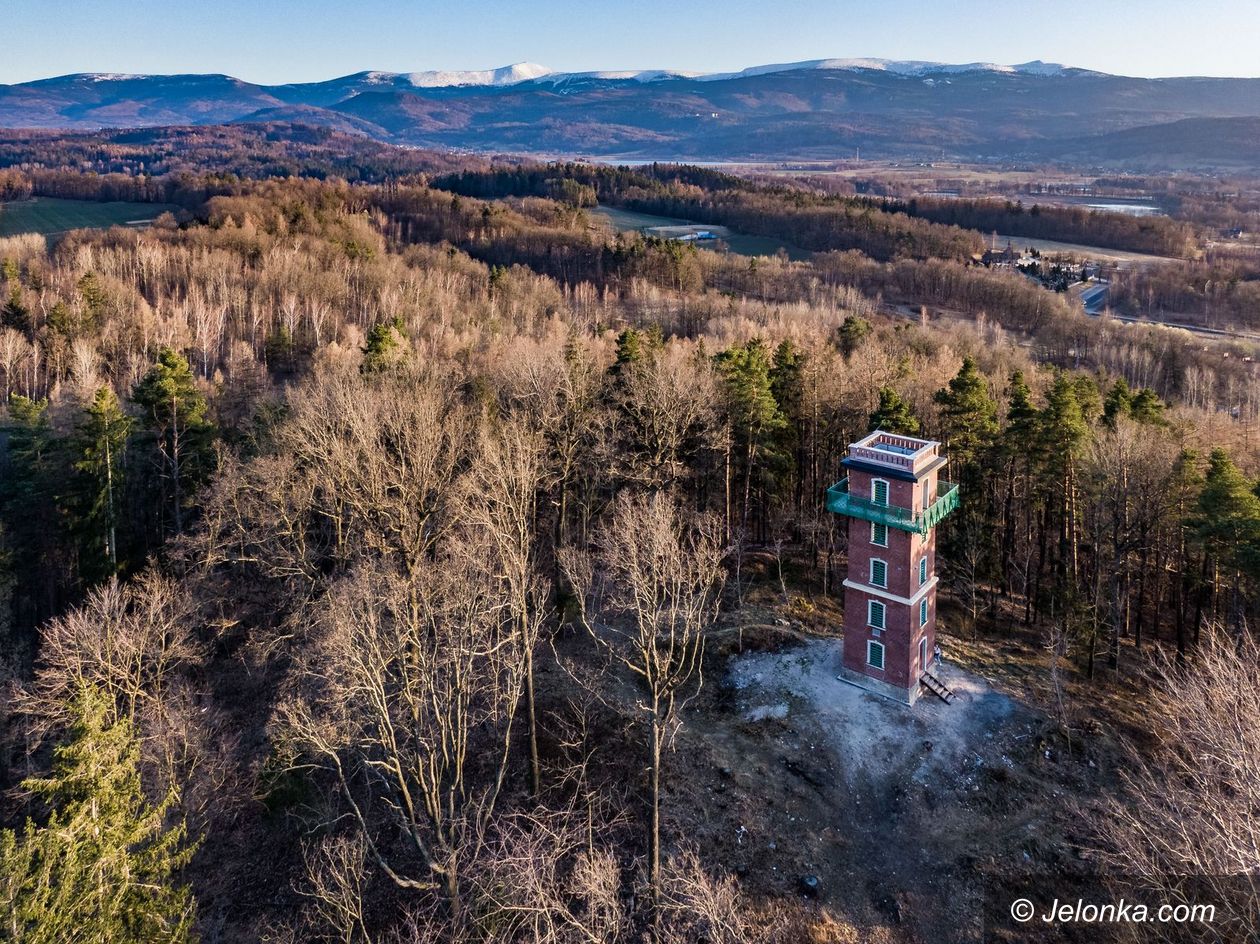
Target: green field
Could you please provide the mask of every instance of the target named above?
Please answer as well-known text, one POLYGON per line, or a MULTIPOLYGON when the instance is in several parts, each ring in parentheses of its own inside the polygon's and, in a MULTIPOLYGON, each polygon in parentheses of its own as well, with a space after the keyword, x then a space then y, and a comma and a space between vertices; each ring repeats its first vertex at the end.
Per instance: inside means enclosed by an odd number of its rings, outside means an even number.
MULTIPOLYGON (((791 260, 806 260, 812 253, 772 237, 754 236, 741 233, 719 225, 698 224, 693 221, 646 214, 614 207, 598 206, 589 211, 593 215, 604 220, 620 232, 632 231, 669 238, 676 238, 685 232, 699 229, 713 232, 734 253, 747 256, 770 256, 783 249, 791 260)), ((714 248, 712 243, 703 241, 695 243, 698 248, 714 248)))
POLYGON ((79 228, 105 228, 116 225, 146 225, 165 211, 176 212, 178 207, 166 204, 121 202, 98 202, 38 197, 29 200, 0 204, 0 237, 31 233, 54 236, 79 228))

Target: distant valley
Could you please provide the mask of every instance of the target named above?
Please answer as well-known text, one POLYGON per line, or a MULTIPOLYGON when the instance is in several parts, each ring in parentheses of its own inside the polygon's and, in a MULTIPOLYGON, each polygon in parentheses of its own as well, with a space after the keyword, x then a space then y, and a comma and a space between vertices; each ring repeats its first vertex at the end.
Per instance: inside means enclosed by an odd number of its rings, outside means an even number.
POLYGON ((671 71, 555 73, 532 62, 477 72, 359 73, 323 82, 264 86, 221 75, 74 75, 0 87, 0 128, 90 129, 284 122, 318 125, 400 145, 630 160, 723 160, 840 159, 856 155, 883 159, 1056 162, 1157 170, 1255 168, 1260 159, 1260 79, 1198 78, 1145 79, 1112 75, 1039 62, 1014 66, 832 59, 764 66, 715 75, 671 71))

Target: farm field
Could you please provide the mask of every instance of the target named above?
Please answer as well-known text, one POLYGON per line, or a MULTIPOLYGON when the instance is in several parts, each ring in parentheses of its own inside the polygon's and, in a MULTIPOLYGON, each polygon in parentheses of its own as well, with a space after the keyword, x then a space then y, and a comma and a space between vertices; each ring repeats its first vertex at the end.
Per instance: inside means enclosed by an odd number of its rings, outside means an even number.
POLYGON ((1033 249, 1043 253, 1063 254, 1105 262, 1113 262, 1121 265, 1158 264, 1178 261, 1169 257, 1143 253, 1027 237, 998 234, 990 238, 998 246, 1012 245, 1016 250, 1033 249))
POLYGON ((123 202, 100 202, 37 197, 29 200, 0 204, 0 237, 31 233, 52 237, 78 228, 106 228, 117 225, 147 225, 164 212, 176 212, 178 207, 167 204, 123 202))
MULTIPOLYGON (((646 214, 614 207, 599 206, 591 210, 592 215, 604 220, 621 233, 634 231, 666 238, 677 238, 688 233, 702 230, 712 233, 734 253, 747 256, 772 256, 782 248, 792 260, 804 260, 810 258, 810 252, 801 248, 770 237, 743 234, 719 225, 701 224, 694 221, 646 214)), ((713 241, 700 241, 695 244, 700 248, 713 248, 713 241)))

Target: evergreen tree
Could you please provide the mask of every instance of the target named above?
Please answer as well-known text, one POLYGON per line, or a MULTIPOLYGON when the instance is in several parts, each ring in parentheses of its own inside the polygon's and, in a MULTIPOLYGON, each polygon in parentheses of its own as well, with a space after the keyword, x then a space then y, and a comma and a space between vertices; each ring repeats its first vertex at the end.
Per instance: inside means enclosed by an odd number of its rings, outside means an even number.
POLYGON ((20 832, 0 829, 0 936, 30 944, 61 944, 70 940, 107 944, 174 944, 191 940, 195 904, 189 890, 176 882, 175 875, 193 855, 182 823, 166 826, 177 798, 173 790, 156 806, 147 801, 142 791, 139 772, 139 745, 126 718, 110 722, 108 697, 89 688, 81 694, 69 741, 56 749, 53 773, 48 779, 30 779, 23 785, 45 801, 52 811, 43 827, 29 820, 20 832))
MULTIPOLYGON (((1173 606, 1178 655, 1179 659, 1184 656, 1187 640, 1187 601, 1192 598, 1202 605, 1202 588, 1194 573, 1190 563, 1192 542, 1196 534, 1198 500, 1203 488, 1203 476, 1200 470, 1200 455, 1192 449, 1182 449, 1175 461, 1168 485, 1169 507, 1172 513, 1171 530, 1173 581, 1173 606)), ((1196 617, 1195 622, 1195 638, 1197 643, 1198 637, 1196 617)))
POLYGON ((1043 484, 1047 494, 1056 498, 1055 505, 1059 527, 1058 590, 1061 594, 1069 594, 1075 586, 1078 570, 1078 495, 1078 461, 1087 441, 1089 430, 1079 398, 1083 391, 1088 398, 1088 391, 1063 372, 1059 372, 1047 397, 1047 404, 1041 415, 1041 451, 1045 458, 1045 480, 1043 484))
POLYGON ((72 495, 72 506, 83 545, 81 569, 85 578, 92 582, 115 574, 119 571, 117 533, 120 517, 125 451, 133 422, 123 411, 114 391, 103 386, 97 392, 78 428, 73 447, 78 458, 73 465, 77 474, 72 495))
POLYGON ((1103 410, 1103 401, 1098 384, 1093 377, 1081 374, 1076 376, 1071 382, 1074 395, 1077 405, 1082 417, 1086 424, 1094 423, 1101 415, 1103 410))
POLYGON ((866 337, 871 333, 872 327, 869 321, 857 316, 849 315, 844 320, 838 330, 839 346, 842 353, 846 360, 856 351, 866 337))
POLYGON ((1212 450, 1198 503, 1198 514, 1194 522, 1200 538, 1220 569, 1230 575, 1231 600, 1230 619, 1237 629, 1241 621, 1240 608, 1244 574, 1254 575, 1260 567, 1260 499, 1254 490, 1254 484, 1248 481, 1223 449, 1212 450))
POLYGON ((1009 453, 1031 457, 1036 442, 1039 419, 1039 412, 1032 400, 1031 391, 1021 371, 1015 370, 1009 378, 1008 395, 1007 425, 1004 436, 1009 453))
POLYGON ((1114 429, 1119 417, 1130 415, 1133 401, 1133 396, 1127 383, 1124 379, 1120 377, 1109 389, 1104 401, 1102 422, 1108 427, 1114 429))
POLYGON ((58 590, 67 565, 61 552, 64 523, 58 509, 56 487, 66 479, 65 454, 48 418, 48 401, 31 399, 14 394, 9 397, 8 459, 6 467, 0 465, 0 520, 5 523, 14 553, 13 565, 17 576, 17 600, 21 624, 30 627, 58 609, 58 590))
POLYGON ((1134 395, 1130 404, 1130 415, 1137 422, 1152 425, 1163 425, 1167 422, 1164 415, 1165 405, 1154 391, 1148 388, 1143 388, 1134 395))
POLYGON ((805 355, 788 339, 784 339, 776 348, 770 374, 771 391, 784 422, 776 436, 775 452, 785 460, 785 473, 790 472, 794 480, 793 499, 795 508, 800 509, 803 498, 803 470, 805 466, 804 445, 805 441, 804 380, 805 355))
POLYGON ((972 358, 966 357, 957 375, 949 381, 948 387, 936 393, 934 400, 940 406, 944 443, 961 480, 976 484, 981 477, 980 466, 996 439, 999 429, 997 419, 997 405, 990 394, 987 383, 972 358))
POLYGON ((1102 424, 1114 430, 1119 417, 1126 416, 1137 422, 1152 425, 1161 425, 1165 423, 1164 414, 1165 406, 1153 390, 1145 388, 1133 393, 1123 378, 1116 381, 1108 391, 1103 403, 1102 424))
POLYGON ((653 356, 660 350, 664 342, 660 328, 654 325, 647 330, 641 331, 629 326, 618 335, 616 343, 615 360, 610 371, 615 376, 621 375, 633 365, 653 356))
MULTIPOLYGON (((6 655, 5 660, 10 666, 19 666, 25 662, 27 653, 23 652, 15 633, 15 625, 14 598, 17 587, 17 575, 11 546, 6 534, 3 520, 0 520, 0 646, 6 655)), ((5 759, 0 756, 0 778, 4 778, 7 772, 5 759)))
POLYGON ((958 373, 933 399, 940 407, 943 439, 961 489, 961 507, 957 522, 943 533, 945 561, 952 562, 945 572, 950 581, 970 603, 971 626, 974 634, 980 580, 994 570, 998 548, 990 538, 991 498, 994 482, 988 472, 988 463, 998 436, 997 406, 974 360, 966 356, 958 373))
POLYGON ((83 330, 89 331, 102 320, 106 309, 108 298, 97 276, 92 272, 88 272, 79 281, 77 287, 85 307, 85 313, 78 326, 83 330))
POLYGON ((212 445, 214 429, 207 416, 207 403, 197 387, 187 360, 171 348, 162 348, 155 363, 133 390, 132 400, 143 409, 146 425, 154 433, 166 481, 170 484, 173 519, 176 532, 182 532, 184 508, 187 499, 212 471, 213 457, 212 445))
POLYGON ((909 406, 893 388, 885 387, 879 390, 879 402, 877 408, 869 417, 868 426, 870 430, 882 430, 886 432, 914 436, 920 432, 919 420, 913 416, 909 406))
POLYGON ((396 317, 390 321, 375 325, 370 329, 363 350, 363 359, 360 369, 363 374, 368 375, 380 373, 396 368, 407 358, 407 338, 401 318, 396 317))
POLYGON ((771 357, 763 341, 754 338, 745 344, 727 349, 718 354, 715 360, 726 394, 728 416, 732 432, 743 467, 744 489, 741 521, 746 532, 753 482, 766 453, 773 453, 773 436, 785 426, 785 421, 773 394, 771 382, 771 357))
POLYGON ((786 418, 792 419, 800 415, 803 396, 802 373, 805 357, 791 341, 785 338, 776 348, 770 373, 771 390, 780 410, 786 418))
POLYGON ((9 327, 22 332, 30 332, 33 327, 30 316, 30 311, 23 299, 20 288, 15 282, 10 292, 9 299, 0 311, 0 326, 9 327))
POLYGON ((1043 491, 1034 487, 1039 480, 1042 457, 1040 413, 1033 402, 1031 391, 1021 371, 1017 370, 1010 375, 1007 396, 1007 424, 1001 436, 1000 447, 1005 469, 1005 481, 1002 500, 1002 542, 999 560, 1002 592, 1006 592, 1012 587, 1016 576, 1020 577, 1025 599, 1024 622, 1031 622, 1033 600, 1029 589, 1032 577, 1027 548, 1035 519, 1044 495, 1043 491), (1016 547, 1024 548, 1024 554, 1017 567, 1016 547))
POLYGON ((623 373, 633 365, 641 361, 643 357, 643 343, 641 333, 632 327, 627 327, 618 336, 616 341, 615 360, 612 366, 612 373, 617 376, 623 373))

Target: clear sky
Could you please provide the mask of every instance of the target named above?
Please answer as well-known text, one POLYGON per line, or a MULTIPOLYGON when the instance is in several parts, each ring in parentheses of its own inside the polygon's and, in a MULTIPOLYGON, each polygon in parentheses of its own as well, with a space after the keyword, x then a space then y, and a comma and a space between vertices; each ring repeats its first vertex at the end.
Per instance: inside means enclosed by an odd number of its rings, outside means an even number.
POLYGON ((1038 59, 1129 75, 1260 75, 1260 3, 1255 0, 1047 0, 1025 3, 996 0, 443 0, 358 0, 3 0, 0 30, 0 84, 75 72, 220 72, 258 83, 319 80, 367 69, 390 71, 490 68, 521 61, 537 62, 556 70, 663 68, 724 71, 755 64, 832 57, 864 57, 1012 63, 1038 59))

